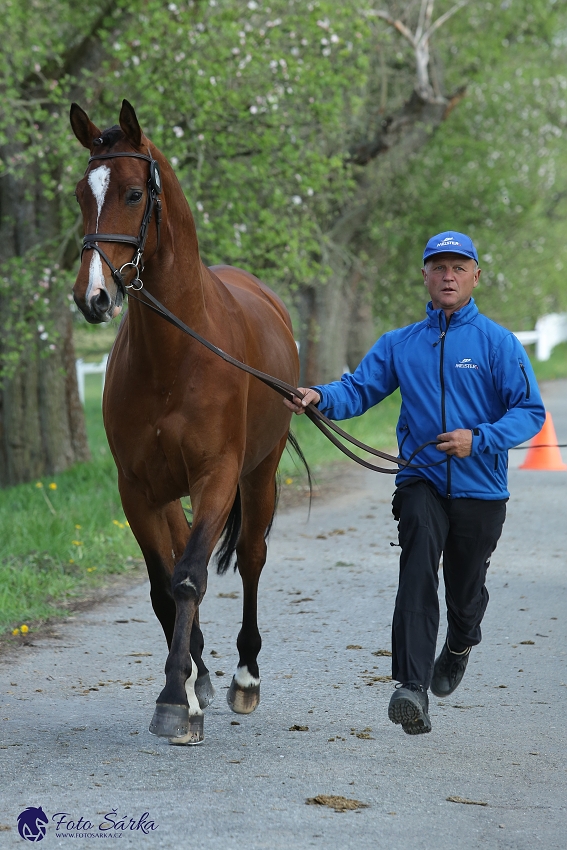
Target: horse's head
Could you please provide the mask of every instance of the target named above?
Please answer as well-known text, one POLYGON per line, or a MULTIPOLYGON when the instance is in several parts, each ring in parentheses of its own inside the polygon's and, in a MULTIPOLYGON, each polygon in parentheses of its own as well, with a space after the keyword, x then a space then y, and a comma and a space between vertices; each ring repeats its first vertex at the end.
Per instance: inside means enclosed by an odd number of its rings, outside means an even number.
MULTIPOLYGON (((156 251, 158 240, 156 225, 149 227, 149 221, 161 187, 159 168, 150 151, 148 139, 143 135, 133 107, 124 99, 118 125, 101 132, 78 105, 73 102, 70 112, 71 126, 78 140, 90 151, 91 157, 85 173, 76 188, 76 196, 83 215, 85 237, 80 268, 73 290, 74 300, 89 323, 106 322, 120 313, 124 295, 124 285, 138 276, 136 265, 132 261, 137 255, 141 271, 142 264, 141 257, 147 236, 147 254, 156 251)), ((153 219, 159 221, 159 209, 154 211, 153 219)))

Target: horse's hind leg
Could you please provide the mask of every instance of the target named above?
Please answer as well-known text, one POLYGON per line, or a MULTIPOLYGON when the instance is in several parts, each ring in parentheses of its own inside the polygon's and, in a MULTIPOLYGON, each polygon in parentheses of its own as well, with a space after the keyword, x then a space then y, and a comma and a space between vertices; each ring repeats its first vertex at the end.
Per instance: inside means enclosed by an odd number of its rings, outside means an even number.
POLYGON ((240 481, 242 505, 242 526, 237 548, 237 562, 243 585, 243 613, 242 626, 237 639, 239 657, 238 666, 227 694, 228 704, 235 713, 247 714, 255 710, 260 700, 260 679, 257 657, 261 648, 261 639, 257 622, 257 595, 259 579, 266 559, 267 548, 265 536, 273 517, 275 506, 275 477, 278 464, 286 439, 251 473, 240 481))

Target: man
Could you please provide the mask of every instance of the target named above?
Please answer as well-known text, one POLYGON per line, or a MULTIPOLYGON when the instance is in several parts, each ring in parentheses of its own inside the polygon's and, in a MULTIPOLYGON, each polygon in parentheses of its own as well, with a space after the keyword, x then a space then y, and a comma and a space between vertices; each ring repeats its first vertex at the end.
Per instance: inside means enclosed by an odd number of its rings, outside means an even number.
POLYGON ((430 296, 425 321, 389 332, 379 339, 354 372, 333 383, 300 390, 306 395, 295 403, 284 402, 298 414, 311 402, 332 419, 356 417, 400 387, 402 402, 397 431, 400 458, 408 459, 422 443, 437 441, 420 452, 411 463, 423 468, 399 468, 392 508, 398 527, 401 548, 399 585, 392 625, 392 676, 398 683, 389 704, 388 717, 408 734, 431 732, 427 690, 441 698, 453 693, 463 678, 471 649, 481 641, 481 623, 488 601, 485 579, 490 559, 500 537, 506 513, 508 449, 536 435, 544 424, 545 412, 531 365, 522 346, 511 332, 480 314, 472 296, 481 275, 476 248, 468 236, 451 230, 430 238, 424 252, 423 280, 430 296), (438 570, 442 554, 449 631, 439 657, 434 661, 439 621, 438 570))

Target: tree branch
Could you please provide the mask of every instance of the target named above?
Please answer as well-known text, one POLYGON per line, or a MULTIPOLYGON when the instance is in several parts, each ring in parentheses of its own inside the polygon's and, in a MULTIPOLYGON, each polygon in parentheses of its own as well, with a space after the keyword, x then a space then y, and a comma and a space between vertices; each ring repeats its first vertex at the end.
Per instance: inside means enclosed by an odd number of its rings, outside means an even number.
POLYGON ((469 0, 460 0, 455 5, 437 19, 428 29, 426 35, 429 40, 431 35, 451 17, 464 6, 468 4, 469 0))
POLYGON ((394 19, 390 14, 384 11, 378 10, 371 13, 371 14, 384 20, 397 30, 408 40, 411 45, 415 48, 415 37, 406 25, 398 19, 394 19))

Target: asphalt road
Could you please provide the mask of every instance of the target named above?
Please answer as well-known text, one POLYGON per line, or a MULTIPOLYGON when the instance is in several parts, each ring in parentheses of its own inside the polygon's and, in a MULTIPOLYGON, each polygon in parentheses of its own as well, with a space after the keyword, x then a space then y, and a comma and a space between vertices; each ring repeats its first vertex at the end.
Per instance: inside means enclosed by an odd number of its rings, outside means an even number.
MULTIPOLYGON (((387 720, 389 659, 389 636, 397 573, 396 527, 390 513, 391 477, 347 471, 344 494, 315 504, 308 522, 305 506, 280 514, 273 532, 260 597, 262 703, 248 718, 231 714, 224 698, 236 661, 235 640, 240 620, 241 591, 238 576, 211 577, 201 616, 217 698, 206 712, 204 745, 176 748, 148 733, 155 699, 162 687, 166 645, 150 607, 146 583, 63 623, 56 634, 0 658, 0 847, 23 847, 15 820, 25 807, 41 807, 50 819, 59 812, 60 838, 51 819, 42 847, 81 846, 78 835, 102 835, 122 847, 274 850, 316 848, 458 850, 564 850, 566 845, 567 611, 566 576, 567 473, 518 471, 522 451, 511 456, 511 497, 505 530, 489 571, 490 604, 484 623, 484 641, 473 653, 463 684, 448 700, 431 699, 432 734, 409 737, 387 720), (367 807, 341 813, 305 802, 320 793, 356 799, 367 807)), ((561 442, 567 442, 567 381, 543 388, 561 442)), ((90 836, 88 846, 104 840, 90 836)))

